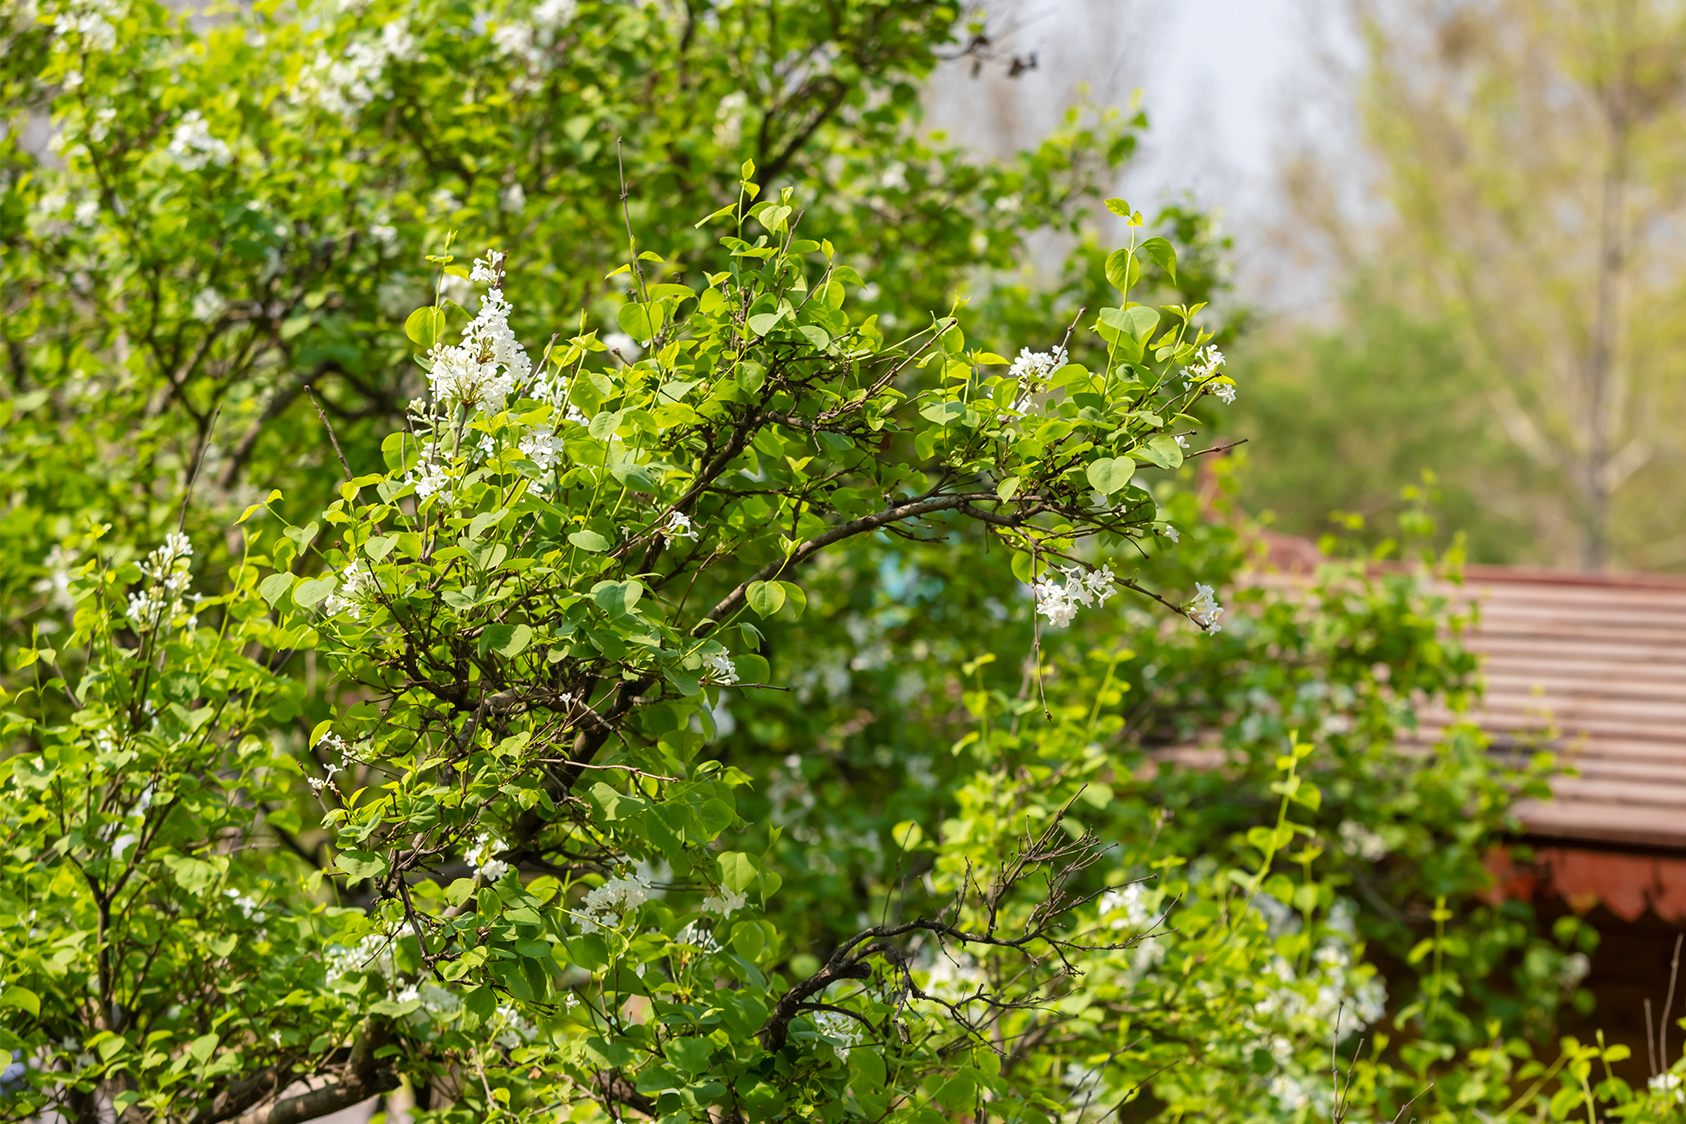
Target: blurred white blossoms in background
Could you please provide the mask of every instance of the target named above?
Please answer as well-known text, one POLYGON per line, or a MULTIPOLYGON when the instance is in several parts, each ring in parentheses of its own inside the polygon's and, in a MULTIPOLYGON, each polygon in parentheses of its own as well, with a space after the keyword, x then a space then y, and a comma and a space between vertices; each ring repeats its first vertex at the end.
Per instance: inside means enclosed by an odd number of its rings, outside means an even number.
POLYGON ((1389 853, 1390 848, 1383 836, 1352 820, 1345 820, 1339 825, 1338 834, 1343 850, 1347 853, 1370 862, 1378 862, 1389 853))
POLYGON ((1680 1075, 1672 1072, 1666 1072, 1649 1078, 1648 1087, 1652 1093, 1657 1094, 1670 1104, 1686 1104, 1686 1089, 1682 1089, 1682 1079, 1680 1075))
POLYGON ((728 917, 737 910, 743 907, 747 899, 746 892, 735 891, 722 887, 718 892, 705 897, 700 905, 704 911, 717 914, 723 918, 728 917))
POLYGON ((190 109, 178 122, 166 150, 183 169, 191 171, 202 169, 209 163, 226 164, 232 155, 227 143, 212 135, 200 111, 190 109))
POLYGON ((375 933, 365 937, 354 946, 348 947, 338 944, 330 944, 325 951, 325 977, 330 986, 347 973, 357 971, 375 972, 390 977, 396 974, 396 964, 394 954, 394 938, 387 934, 375 933))
POLYGON ((463 330, 459 345, 436 344, 429 354, 431 369, 428 375, 435 403, 458 403, 488 411, 499 410, 517 386, 524 383, 532 372, 532 362, 510 329, 508 319, 511 309, 499 286, 499 268, 504 255, 494 250, 475 262, 471 280, 490 284, 475 318, 463 330))
POLYGON ((397 1002, 419 1001, 420 1009, 412 1014, 412 1021, 419 1024, 429 1021, 442 1021, 456 1014, 462 1007, 461 999, 448 989, 433 983, 424 981, 418 985, 413 985, 400 990, 395 997, 397 1002))
POLYGON ((631 878, 618 877, 610 879, 588 893, 579 913, 581 933, 586 934, 596 933, 602 928, 618 928, 625 914, 635 909, 650 898, 650 886, 646 881, 635 876, 631 878))
POLYGON ((722 652, 706 654, 703 658, 704 667, 712 679, 718 682, 730 684, 738 682, 738 674, 734 664, 729 654, 722 652))
POLYGON ((496 1008, 495 1026, 501 1027, 493 1037, 493 1042, 506 1049, 513 1049, 532 1041, 538 1032, 535 1025, 521 1016, 513 1007, 501 1005, 496 1008))
POLYGON ((147 583, 141 591, 129 594, 126 615, 138 632, 149 632, 169 623, 186 613, 186 594, 190 583, 189 562, 193 554, 191 542, 185 534, 173 533, 167 536, 164 543, 139 564, 147 583))
POLYGON ((206 286, 193 298, 191 309, 191 317, 199 322, 210 323, 219 319, 227 307, 227 301, 215 290, 206 286))
POLYGON ((467 860, 474 869, 477 876, 488 882, 494 882, 502 878, 511 868, 509 863, 495 858, 494 855, 507 849, 507 845, 500 839, 487 833, 482 833, 477 837, 474 845, 466 855, 467 860))
POLYGON ((1086 607, 1102 605, 1116 592, 1113 585, 1115 577, 1108 564, 1099 569, 1087 574, 1075 567, 1059 567, 1064 575, 1062 583, 1056 584, 1047 576, 1033 586, 1037 604, 1036 611, 1047 617, 1053 627, 1063 627, 1072 621, 1079 605, 1086 607))
POLYGON ((1196 583, 1196 596, 1189 606, 1188 612, 1190 617, 1209 634, 1216 634, 1222 630, 1218 621, 1224 610, 1216 601, 1212 587, 1203 583, 1196 583))
POLYGON ((318 54, 312 64, 301 71, 294 91, 303 98, 343 118, 352 118, 385 90, 383 75, 389 62, 411 60, 419 57, 416 40, 405 17, 383 26, 378 42, 353 41, 337 56, 324 51, 318 54))
POLYGON ((602 343, 612 352, 618 352, 622 358, 629 362, 635 361, 642 352, 642 348, 632 336, 624 332, 617 331, 609 333, 602 337, 602 343))
MULTIPOLYGON (((109 51, 115 47, 116 33, 112 22, 122 15, 122 5, 101 0, 84 0, 69 5, 66 11, 54 20, 53 30, 58 36, 79 35, 81 48, 88 51, 109 51)), ((21 7, 17 13, 23 25, 34 24, 38 18, 36 6, 32 3, 21 7)))

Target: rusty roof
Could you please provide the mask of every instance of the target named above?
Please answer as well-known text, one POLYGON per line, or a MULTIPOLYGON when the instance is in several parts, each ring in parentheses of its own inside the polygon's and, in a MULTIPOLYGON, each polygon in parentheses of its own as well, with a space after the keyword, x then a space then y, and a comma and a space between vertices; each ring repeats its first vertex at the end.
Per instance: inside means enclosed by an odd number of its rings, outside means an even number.
MULTIPOLYGON (((1686 851, 1686 579, 1646 574, 1595 574, 1483 566, 1467 567, 1463 586, 1448 591, 1479 606, 1479 620, 1464 642, 1481 660, 1486 694, 1469 717, 1491 736, 1497 748, 1540 746, 1555 750, 1578 774, 1553 781, 1554 800, 1521 804, 1517 811, 1531 836, 1686 851)), ((1424 715, 1427 730, 1452 716, 1424 715)))

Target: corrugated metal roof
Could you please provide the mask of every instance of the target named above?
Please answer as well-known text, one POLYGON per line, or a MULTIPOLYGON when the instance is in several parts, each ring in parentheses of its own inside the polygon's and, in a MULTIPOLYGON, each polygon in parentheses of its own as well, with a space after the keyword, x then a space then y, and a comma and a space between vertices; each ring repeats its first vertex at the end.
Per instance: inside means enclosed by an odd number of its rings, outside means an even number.
MULTIPOLYGON (((1463 587, 1447 590, 1480 606, 1479 622, 1464 643, 1481 658, 1486 694, 1470 718, 1493 737, 1496 747, 1550 746, 1580 774, 1554 781, 1554 801, 1522 804, 1517 811, 1530 833, 1539 837, 1686 850, 1686 580, 1662 575, 1601 575, 1492 567, 1468 567, 1463 587)), ((1429 727, 1449 715, 1424 715, 1429 727)))

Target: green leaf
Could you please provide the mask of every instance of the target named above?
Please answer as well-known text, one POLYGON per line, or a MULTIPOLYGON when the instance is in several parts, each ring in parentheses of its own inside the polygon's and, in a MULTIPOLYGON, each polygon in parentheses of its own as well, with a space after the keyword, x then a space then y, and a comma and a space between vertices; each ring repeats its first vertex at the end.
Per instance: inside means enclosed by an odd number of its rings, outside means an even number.
POLYGON ((573 545, 583 550, 593 553, 603 553, 609 549, 609 542, 600 534, 589 529, 583 529, 572 533, 568 537, 568 541, 573 545))
POLYGON ((195 1038, 189 1046, 188 1052, 197 1061, 202 1064, 206 1063, 214 1052, 219 1042, 219 1036, 213 1032, 208 1034, 195 1038))
POLYGON ((332 575, 323 578, 301 581, 293 591, 293 600, 300 608, 313 609, 329 595, 337 587, 337 579, 332 575))
POLYGON ((1182 450, 1171 435, 1160 434, 1153 437, 1135 450, 1134 455, 1139 459, 1143 459, 1163 469, 1170 470, 1180 467, 1183 461, 1182 450))
POLYGON ((792 616, 799 619, 805 611, 807 606, 807 599, 806 594, 801 587, 793 583, 781 581, 777 583, 787 598, 787 602, 793 610, 792 616))
POLYGON ((259 586, 259 594, 273 608, 292 586, 294 580, 293 575, 286 573, 278 573, 266 578, 259 586))
POLYGON ((1105 206, 1112 214, 1127 218, 1131 217, 1133 211, 1125 200, 1116 197, 1105 200, 1105 206))
POLYGON ((1127 292, 1134 280, 1137 272, 1130 250, 1118 249, 1109 254, 1105 262, 1105 275, 1109 283, 1122 292, 1127 292))
POLYGON ((760 616, 765 618, 777 612, 784 604, 787 592, 779 582, 756 581, 750 584, 746 593, 746 599, 750 607, 760 616))
POLYGON ((1157 264, 1166 271, 1171 281, 1176 283, 1176 250, 1172 243, 1162 237, 1151 237, 1142 244, 1141 249, 1157 264))
POLYGON ((777 325, 782 317, 782 312, 775 312, 771 313, 762 313, 750 316, 747 321, 749 329, 757 336, 765 336, 777 325))
POLYGON ((494 624, 486 627, 480 639, 480 652, 493 651, 507 658, 513 658, 529 646, 533 638, 533 630, 527 625, 494 624))
POLYGON ((363 545, 364 552, 372 560, 378 562, 384 560, 393 548, 397 541, 397 536, 371 536, 363 545))
POLYGON ((754 858, 742 852, 726 851, 720 853, 718 857, 722 883, 731 890, 737 892, 744 892, 758 879, 759 873, 754 858))
POLYGON ((1086 475, 1091 485, 1098 491, 1106 495, 1112 495, 1127 485, 1132 477, 1135 467, 1134 461, 1127 457, 1118 458, 1102 458, 1090 463, 1086 469, 1086 475))
POLYGON ((387 872, 388 866, 386 859, 377 853, 355 850, 341 852, 336 859, 336 866, 353 880, 359 881, 378 878, 387 872))
POLYGON ((648 307, 634 303, 629 303, 621 306, 617 311, 617 321, 623 330, 641 344, 647 344, 654 336, 661 319, 660 312, 656 314, 654 324, 648 307))
POLYGON ((999 482, 997 492, 999 499, 1003 502, 1010 502, 1017 493, 1021 483, 1020 476, 1009 476, 999 482))
POLYGON ((432 306, 426 306, 414 310, 407 318, 405 324, 405 332, 408 338, 423 350, 430 350, 438 340, 444 325, 444 316, 442 310, 432 306))
POLYGON ((32 991, 22 986, 13 985, 5 988, 4 992, 0 994, 0 1008, 14 1008, 25 1011, 32 1016, 38 1017, 40 1009, 39 997, 32 991))

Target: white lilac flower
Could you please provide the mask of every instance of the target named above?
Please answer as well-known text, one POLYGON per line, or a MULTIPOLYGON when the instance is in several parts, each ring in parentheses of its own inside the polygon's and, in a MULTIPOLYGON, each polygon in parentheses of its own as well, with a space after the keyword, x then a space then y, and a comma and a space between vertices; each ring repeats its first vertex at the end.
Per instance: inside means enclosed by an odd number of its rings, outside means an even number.
POLYGON ((1224 610, 1216 601, 1212 587, 1203 583, 1196 583, 1196 598, 1190 603, 1189 612, 1192 619, 1210 634, 1215 634, 1221 631, 1221 626, 1218 621, 1224 610))
POLYGON ((1236 386, 1231 383, 1214 383, 1211 388, 1217 397, 1226 404, 1234 404, 1237 392, 1236 386))
POLYGON ((642 879, 617 877, 590 891, 578 913, 582 933, 591 934, 603 928, 618 928, 627 914, 647 901, 650 895, 650 885, 642 879))
POLYGON ((659 532, 670 542, 680 538, 686 538, 696 541, 698 537, 688 516, 676 511, 671 513, 668 519, 659 532))
POLYGON ((1682 1077, 1672 1071, 1650 1077, 1648 1081, 1648 1087, 1651 1092, 1658 1095, 1670 1104, 1686 1104, 1686 1089, 1682 1089, 1682 1077))
POLYGON ((724 919, 744 906, 747 896, 745 892, 735 891, 722 887, 717 893, 706 896, 700 905, 704 911, 717 914, 724 919))
POLYGON ((524 190, 520 182, 510 184, 500 194, 500 209, 513 214, 519 214, 524 211, 526 204, 526 198, 524 190))
POLYGON ((190 541, 185 534, 173 533, 166 537, 165 542, 139 564, 147 583, 140 592, 129 594, 126 614, 138 632, 149 632, 169 624, 186 612, 187 590, 191 580, 189 566, 193 551, 190 541))
POLYGON ((703 658, 704 665, 711 678, 717 682, 730 684, 738 682, 738 674, 729 653, 720 652, 707 654, 703 658))
POLYGON ((710 930, 702 928, 693 920, 680 929, 674 938, 677 942, 692 946, 706 954, 721 952, 721 946, 710 930))
POLYGON ((860 1025, 855 1019, 834 1011, 822 1011, 815 1014, 814 1019, 817 1028, 821 1034, 830 1040, 834 1050, 840 1059, 846 1059, 850 1050, 860 1042, 862 1030, 860 1025))
POLYGON ((357 971, 375 972, 390 977, 396 974, 396 964, 394 956, 394 940, 390 935, 375 933, 365 937, 352 948, 337 944, 329 945, 325 951, 325 976, 330 986, 347 973, 357 971))
POLYGON ((306 778, 308 784, 317 796, 329 784, 336 773, 349 767, 349 748, 346 742, 339 736, 330 732, 324 735, 317 743, 317 748, 330 755, 337 753, 339 757, 339 763, 329 760, 325 765, 325 776, 321 778, 306 778))
POLYGON ((1139 883, 1133 883, 1105 892, 1097 901, 1097 908, 1102 918, 1111 917, 1109 927, 1115 929, 1144 930, 1157 922, 1157 917, 1149 908, 1146 901, 1147 893, 1139 883))
POLYGON ((612 352, 618 352, 622 358, 630 362, 635 361, 641 353, 643 349, 635 339, 625 332, 615 331, 602 336, 602 343, 612 352))
POLYGON ((325 598, 322 604, 324 613, 329 616, 348 615, 354 619, 360 619, 360 603, 374 584, 373 575, 361 565, 360 561, 354 559, 340 574, 338 587, 325 598))
POLYGON ((1180 543, 1180 534, 1175 526, 1168 523, 1163 526, 1162 532, 1173 544, 1180 543))
POLYGON ((538 425, 532 428, 518 443, 518 447, 522 454, 543 470, 547 471, 559 464, 564 457, 564 443, 551 426, 538 425))
POLYGON ((74 211, 74 219, 77 224, 84 227, 96 225, 100 212, 100 205, 97 200, 89 199, 77 204, 74 211))
POLYGON ((1184 376, 1190 383, 1199 383, 1211 378, 1216 374, 1217 368, 1225 362, 1225 356, 1214 346, 1208 345, 1194 354, 1194 362, 1184 369, 1184 376))
POLYGON ((1051 626, 1058 627, 1068 625, 1075 616, 1078 607, 1102 606, 1116 591, 1114 587, 1115 576, 1107 564, 1087 574, 1075 567, 1060 567, 1064 577, 1058 585, 1047 575, 1033 586, 1037 604, 1037 612, 1047 617, 1051 626))
POLYGON ((378 218, 367 229, 367 233, 372 240, 383 249, 390 251, 397 245, 398 239, 397 228, 383 218, 378 218))
POLYGON ((512 868, 508 863, 492 856, 507 849, 507 845, 500 839, 487 833, 482 833, 477 837, 473 848, 469 850, 466 857, 477 876, 488 882, 494 882, 500 879, 512 868))
POLYGON ((182 168, 190 171, 199 170, 211 163, 221 165, 227 163, 232 154, 227 143, 212 135, 200 111, 190 109, 178 122, 166 150, 182 168))
POLYGON ((495 1024, 502 1028, 493 1037, 493 1042, 506 1049, 513 1049, 532 1041, 538 1032, 536 1026, 524 1018, 511 1007, 502 1005, 497 1008, 495 1024))
POLYGON ((418 985, 411 985, 399 991, 395 997, 398 1002, 419 1001, 420 1009, 412 1014, 412 1021, 418 1025, 433 1021, 445 1021, 457 1013, 462 1007, 461 999, 448 989, 433 983, 424 981, 418 985))
POLYGON ((429 376, 435 402, 458 403, 488 411, 500 409, 509 395, 527 380, 532 370, 531 361, 507 324, 511 308, 498 285, 498 269, 503 255, 493 252, 475 262, 471 280, 490 284, 475 318, 463 330, 459 345, 436 344, 429 356, 432 364, 429 376))
POLYGON ((1188 442, 1185 435, 1177 434, 1174 438, 1178 446, 1184 449, 1188 448, 1188 442))
POLYGON ((1008 377, 1019 381, 1019 388, 1012 408, 1016 411, 1021 410, 1032 395, 1044 389, 1047 380, 1056 371, 1067 363, 1068 356, 1064 347, 1057 346, 1049 352, 1034 352, 1024 347, 1009 368, 1008 377))
POLYGON ((416 475, 407 472, 404 478, 404 483, 414 483, 417 497, 424 499, 448 489, 451 477, 449 471, 443 466, 427 461, 418 466, 416 475))
POLYGON ((43 568, 47 571, 47 576, 32 583, 33 592, 49 594, 52 606, 64 610, 74 610, 76 600, 70 595, 71 567, 77 560, 77 552, 65 549, 61 544, 55 544, 48 552, 42 563, 43 568))

